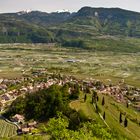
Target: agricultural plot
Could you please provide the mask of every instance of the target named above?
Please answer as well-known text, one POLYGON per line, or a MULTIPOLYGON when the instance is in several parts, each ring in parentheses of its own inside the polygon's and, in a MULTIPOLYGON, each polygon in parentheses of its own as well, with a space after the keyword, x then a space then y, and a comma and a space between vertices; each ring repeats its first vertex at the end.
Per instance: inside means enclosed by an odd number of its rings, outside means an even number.
POLYGON ((126 83, 136 86, 140 86, 139 82, 140 80, 140 54, 138 53, 126 53, 102 51, 102 52, 77 49, 64 48, 56 47, 52 47, 52 48, 46 45, 11 45, 13 44, 5 46, 1 45, 0 48, 0 77, 16 77, 20 76, 24 73, 28 73, 32 69, 36 69, 47 68, 49 71, 59 73, 69 74, 79 77, 77 78, 82 78, 82 77, 99 79, 105 82, 109 79, 110 79, 114 82, 118 82, 119 80, 124 79, 126 83))
POLYGON ((17 126, 7 122, 5 120, 1 119, 0 120, 0 136, 1 138, 6 137, 11 137, 16 135, 17 134, 16 130, 17 132, 17 126))

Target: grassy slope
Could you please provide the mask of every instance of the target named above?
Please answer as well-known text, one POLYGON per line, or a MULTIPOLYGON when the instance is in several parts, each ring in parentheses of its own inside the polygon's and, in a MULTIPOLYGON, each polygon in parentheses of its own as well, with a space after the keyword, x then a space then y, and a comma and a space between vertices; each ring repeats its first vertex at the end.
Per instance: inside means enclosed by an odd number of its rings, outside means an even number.
POLYGON ((101 113, 103 114, 104 110, 106 113, 106 121, 112 129, 114 128, 116 130, 120 133, 123 134, 129 138, 134 139, 132 140, 136 139, 140 139, 140 135, 139 130, 140 132, 140 126, 139 126, 133 122, 129 120, 128 121, 128 127, 126 128, 123 127, 123 123, 121 126, 119 123, 119 115, 120 111, 118 111, 118 109, 113 105, 111 104, 114 103, 125 112, 127 113, 125 114, 130 114, 130 111, 132 114, 131 115, 135 118, 136 113, 133 113, 131 112, 134 112, 134 110, 132 111, 131 109, 127 109, 124 105, 114 102, 113 99, 108 96, 105 96, 105 102, 106 102, 104 107, 101 106, 102 95, 100 94, 99 96, 100 100, 98 104, 100 107, 102 111, 101 113))
MULTIPOLYGON (((4 120, 0 118, 0 137, 10 137, 16 135, 17 134, 16 129, 17 131, 17 127, 14 125, 10 123, 9 123, 4 120)), ((0 139, 1 139, 2 138, 0 138, 0 139)))
MULTIPOLYGON (((120 108, 124 111, 127 113, 125 114, 131 114, 135 119, 136 115, 136 112, 130 108, 127 108, 123 105, 119 103, 116 103, 111 97, 107 96, 105 96, 105 105, 106 106, 102 107, 101 103, 103 95, 99 94, 99 100, 98 105, 101 110, 101 113, 102 115, 105 110, 106 114, 106 121, 110 128, 113 129, 123 136, 127 137, 127 138, 132 140, 136 140, 140 139, 140 126, 139 126, 133 122, 129 120, 128 121, 128 127, 126 128, 125 129, 122 123, 120 126, 119 121, 119 113, 120 113, 116 107, 117 106, 112 105, 112 103, 114 103, 120 108)), ((75 108, 77 110, 81 109, 82 110, 91 118, 93 118, 99 122, 103 124, 103 122, 100 118, 98 114, 96 113, 95 112, 93 105, 90 104, 91 100, 91 95, 88 95, 88 98, 86 103, 83 102, 82 95, 79 100, 71 102, 70 106, 73 108, 75 108)), ((140 113, 137 112, 137 117, 140 121, 140 113)), ((124 115, 123 118, 124 120, 124 115)))

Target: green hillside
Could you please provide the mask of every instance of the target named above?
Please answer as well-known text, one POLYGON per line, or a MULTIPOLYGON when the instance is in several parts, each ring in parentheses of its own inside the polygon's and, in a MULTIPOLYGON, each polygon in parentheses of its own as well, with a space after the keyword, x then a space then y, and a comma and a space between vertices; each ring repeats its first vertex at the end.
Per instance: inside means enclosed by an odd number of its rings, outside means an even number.
POLYGON ((41 43, 39 42, 46 43, 53 42, 54 38, 53 39, 52 33, 42 27, 40 27, 36 25, 31 24, 18 20, 11 20, 6 18, 0 21, 0 43, 41 43))
POLYGON ((101 33, 105 34, 116 35, 121 35, 135 37, 140 37, 140 14, 135 12, 125 10, 117 8, 99 8, 83 7, 71 18, 71 22, 75 23, 73 24, 87 25, 92 26, 98 31, 101 33))
POLYGON ((30 42, 35 43, 45 43, 54 41, 58 43, 72 39, 80 39, 84 41, 92 41, 93 37, 102 36, 113 36, 121 38, 126 37, 140 38, 140 13, 125 10, 117 8, 100 8, 82 7, 79 11, 74 13, 64 12, 60 13, 56 12, 52 13, 48 13, 37 11, 33 11, 28 13, 24 12, 12 13, 0 14, 0 43, 26 43, 30 42))
POLYGON ((79 110, 80 110, 84 111, 87 116, 94 119, 96 118, 98 121, 103 123, 103 121, 100 116, 101 113, 101 115, 102 117, 104 112, 106 113, 106 117, 105 121, 111 130, 113 130, 117 132, 121 135, 127 137, 125 138, 136 140, 140 139, 139 131, 140 129, 139 125, 132 120, 130 119, 140 119, 139 114, 139 112, 135 112, 132 108, 126 108, 124 104, 118 103, 111 97, 107 95, 103 95, 99 93, 98 95, 99 99, 98 103, 96 104, 98 105, 100 109, 100 113, 99 114, 97 114, 93 103, 93 106, 91 103, 91 95, 88 95, 87 100, 87 102, 83 102, 84 95, 80 95, 82 96, 78 100, 71 102, 70 106, 78 111, 79 110), (119 116, 120 112, 124 112, 127 113, 123 115, 123 121, 125 117, 126 116, 130 116, 132 117, 128 117, 129 121, 129 126, 126 128, 123 127, 123 122, 121 125, 119 122, 119 116), (106 105, 102 106, 102 102, 103 96, 105 99, 105 104, 106 105))

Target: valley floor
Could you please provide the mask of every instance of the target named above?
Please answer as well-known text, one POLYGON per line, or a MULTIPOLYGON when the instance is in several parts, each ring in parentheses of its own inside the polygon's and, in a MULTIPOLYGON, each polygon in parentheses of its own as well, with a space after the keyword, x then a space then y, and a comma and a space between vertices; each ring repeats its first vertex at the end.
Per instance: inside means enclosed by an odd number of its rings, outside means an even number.
POLYGON ((23 74, 27 74, 33 69, 38 69, 47 68, 49 71, 59 73, 70 74, 75 76, 79 78, 92 78, 101 80, 105 82, 117 82, 121 80, 125 80, 125 82, 131 85, 135 86, 140 87, 140 82, 139 84, 140 78, 140 54, 138 53, 120 53, 105 51, 99 52, 91 51, 80 49, 69 49, 57 47, 52 47, 52 48, 47 45, 40 44, 36 45, 30 44, 23 45, 23 44, 14 45, 10 44, 11 45, 1 45, 0 48, 0 77, 9 77, 7 78, 14 77, 19 77, 23 74))

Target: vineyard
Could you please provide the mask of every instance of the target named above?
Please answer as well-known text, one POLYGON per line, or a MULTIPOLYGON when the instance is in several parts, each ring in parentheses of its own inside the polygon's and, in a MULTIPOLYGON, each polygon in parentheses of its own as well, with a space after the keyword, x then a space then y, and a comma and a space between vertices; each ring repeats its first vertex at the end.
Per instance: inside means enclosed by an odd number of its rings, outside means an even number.
POLYGON ((2 119, 0 119, 0 137, 10 137, 15 135, 18 133, 16 132, 17 128, 16 125, 11 124, 2 119))

